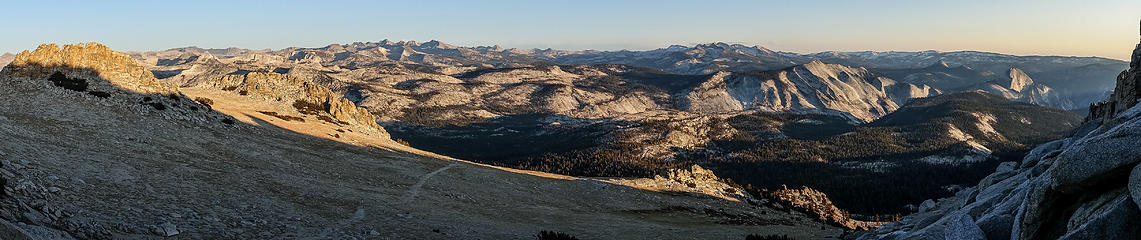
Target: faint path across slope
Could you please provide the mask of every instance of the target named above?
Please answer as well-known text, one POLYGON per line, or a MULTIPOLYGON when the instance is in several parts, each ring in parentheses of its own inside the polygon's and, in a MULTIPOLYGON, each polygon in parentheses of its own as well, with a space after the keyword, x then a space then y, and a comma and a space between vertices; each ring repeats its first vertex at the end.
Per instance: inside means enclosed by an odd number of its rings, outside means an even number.
POLYGON ((457 163, 452 163, 448 165, 440 168, 425 175, 421 176, 417 183, 412 186, 402 199, 401 203, 408 203, 412 201, 419 193, 422 187, 431 177, 457 165, 457 163))

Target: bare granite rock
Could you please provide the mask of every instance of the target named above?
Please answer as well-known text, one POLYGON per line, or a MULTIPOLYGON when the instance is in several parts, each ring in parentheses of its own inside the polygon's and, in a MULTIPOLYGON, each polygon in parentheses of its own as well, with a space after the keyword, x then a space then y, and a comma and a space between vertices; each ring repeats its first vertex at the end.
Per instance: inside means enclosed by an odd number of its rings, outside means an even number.
POLYGON ((354 103, 335 94, 329 89, 311 82, 287 75, 275 73, 267 73, 254 72, 241 75, 228 75, 214 80, 201 83, 197 87, 210 88, 237 92, 242 95, 258 96, 267 101, 273 101, 291 104, 300 111, 307 114, 330 114, 336 121, 365 126, 381 133, 386 132, 376 122, 376 117, 363 108, 357 107, 354 103))

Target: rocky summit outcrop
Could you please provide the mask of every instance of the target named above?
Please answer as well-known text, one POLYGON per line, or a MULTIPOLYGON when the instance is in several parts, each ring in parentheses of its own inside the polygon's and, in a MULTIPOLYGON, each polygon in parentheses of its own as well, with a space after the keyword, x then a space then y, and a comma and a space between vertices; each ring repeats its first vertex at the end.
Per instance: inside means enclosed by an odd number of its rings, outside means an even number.
POLYGON ((341 124, 345 123, 364 126, 370 129, 386 134, 384 130, 376 122, 376 117, 363 108, 357 106, 352 102, 335 94, 327 88, 289 75, 274 73, 251 72, 246 74, 238 75, 229 75, 201 83, 195 87, 217 89, 236 92, 242 95, 260 97, 267 101, 274 101, 292 105, 301 113, 314 115, 327 114, 331 115, 335 122, 341 124))
POLYGON ((77 104, 87 103, 102 107, 120 107, 142 114, 160 114, 169 119, 178 119, 192 121, 228 121, 230 117, 206 110, 208 107, 189 99, 182 95, 177 86, 157 79, 153 73, 125 54, 113 51, 106 46, 96 43, 82 43, 59 46, 55 44, 43 44, 33 51, 24 51, 15 56, 14 60, 0 72, 0 88, 22 92, 41 92, 47 96, 69 100, 77 104))
POLYGON ((919 212, 865 234, 861 239, 1137 239, 1141 237, 1141 193, 1141 151, 1134 146, 1141 140, 1141 107, 1136 106, 1136 82, 1141 59, 1137 58, 1140 50, 1135 52, 1131 68, 1123 73, 1112 99, 1091 109, 1091 119, 1071 137, 1044 144, 1032 150, 1019 162, 1005 162, 976 186, 962 190, 952 197, 926 203, 919 212))
POLYGON ((849 213, 836 207, 825 193, 816 190, 808 187, 803 187, 800 189, 790 189, 786 187, 775 191, 768 192, 767 197, 781 204, 786 204, 792 208, 815 216, 822 221, 838 225, 850 229, 859 229, 866 230, 881 225, 881 222, 875 222, 859 221, 851 218, 849 213))
POLYGON ((72 90, 84 90, 110 92, 116 88, 142 94, 177 94, 177 86, 157 80, 153 74, 129 56, 112 50, 108 47, 97 43, 85 43, 65 45, 61 47, 55 44, 43 44, 33 51, 24 51, 18 54, 5 70, 6 75, 16 78, 39 79, 47 79, 58 73, 69 78, 80 78, 89 79, 100 78, 106 81, 87 81, 83 83, 60 83, 68 80, 53 80, 57 86, 62 85, 70 85, 72 90))

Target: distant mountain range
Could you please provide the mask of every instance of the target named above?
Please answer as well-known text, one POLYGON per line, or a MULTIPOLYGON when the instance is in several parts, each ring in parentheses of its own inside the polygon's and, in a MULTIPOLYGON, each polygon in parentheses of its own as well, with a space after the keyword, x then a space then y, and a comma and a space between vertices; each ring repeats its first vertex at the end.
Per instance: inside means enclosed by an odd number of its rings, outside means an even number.
MULTIPOLYGON (((337 73, 377 66, 384 66, 409 73, 453 76, 475 70, 546 66, 551 65, 586 65, 613 64, 653 68, 679 75, 713 75, 720 72, 737 73, 778 70, 808 64, 815 61, 853 68, 862 68, 874 75, 921 88, 925 85, 938 92, 956 92, 982 90, 1020 101, 1067 109, 1083 108, 1094 102, 1104 100, 1113 85, 1112 79, 1128 65, 1124 61, 1092 57, 1021 56, 969 51, 957 52, 830 52, 803 54, 774 51, 763 47, 721 43, 701 44, 690 47, 677 45, 648 51, 570 51, 546 49, 505 49, 501 47, 459 47, 436 41, 421 43, 410 41, 386 41, 370 43, 335 44, 319 48, 291 48, 271 50, 179 48, 162 51, 130 53, 134 58, 155 67, 161 77, 194 78, 202 69, 186 69, 200 57, 230 63, 232 67, 218 70, 208 75, 228 74, 237 71, 269 71, 290 72, 303 63, 318 72, 337 73), (1009 86, 1014 78, 1032 83, 1030 88, 1009 86), (271 69, 253 69, 252 66, 275 66, 271 69), (178 70, 190 70, 180 76, 178 70), (339 69, 321 70, 333 66, 339 69)), ((896 106, 905 103, 896 99, 896 106)))

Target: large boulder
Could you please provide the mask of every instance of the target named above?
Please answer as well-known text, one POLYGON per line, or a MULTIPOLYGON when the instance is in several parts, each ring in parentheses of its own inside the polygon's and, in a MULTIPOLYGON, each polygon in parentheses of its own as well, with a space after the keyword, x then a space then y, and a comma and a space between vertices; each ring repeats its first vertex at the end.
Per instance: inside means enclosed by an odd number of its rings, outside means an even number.
POLYGON ((1069 192, 1080 191, 1085 187, 1100 183, 1104 179, 1123 172, 1127 173, 1133 165, 1141 161, 1141 148, 1131 147, 1141 141, 1141 119, 1133 119, 1111 128, 1106 132, 1078 140, 1059 155, 1051 175, 1054 180, 1055 188, 1063 192, 1069 192))

